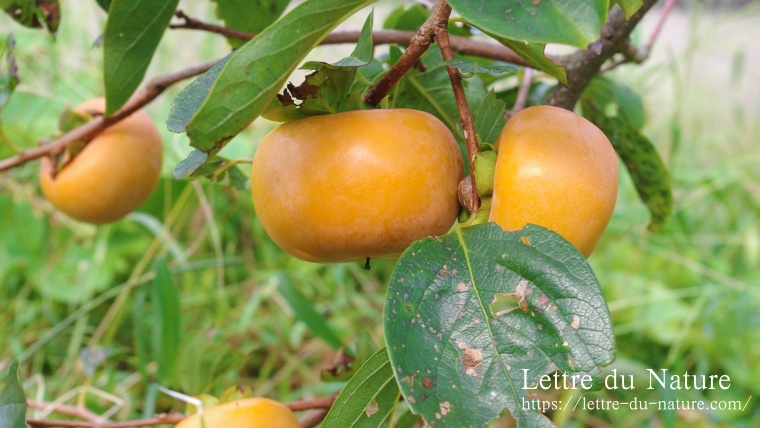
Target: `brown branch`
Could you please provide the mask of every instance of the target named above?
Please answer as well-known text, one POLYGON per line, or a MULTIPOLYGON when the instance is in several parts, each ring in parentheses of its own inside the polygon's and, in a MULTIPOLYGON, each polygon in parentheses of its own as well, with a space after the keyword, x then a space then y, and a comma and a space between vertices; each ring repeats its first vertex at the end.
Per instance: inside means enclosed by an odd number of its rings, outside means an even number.
MULTIPOLYGON (((446 68, 449 75, 459 114, 460 122, 464 131, 464 135, 466 143, 471 184, 471 198, 472 206, 467 208, 476 213, 480 206, 480 199, 477 192, 475 172, 473 164, 474 155, 479 151, 477 138, 472 116, 466 97, 462 81, 462 76, 457 68, 447 65, 446 68)), ((438 44, 444 60, 453 60, 454 56, 450 45, 446 19, 439 22, 435 35, 435 39, 438 44)), ((443 6, 446 18, 450 15, 451 9, 445 0, 440 2, 443 6)))
POLYGON ((100 417, 96 414, 81 406, 74 406, 62 404, 54 404, 46 402, 40 402, 32 400, 27 400, 27 404, 31 408, 42 410, 46 410, 52 407, 52 411, 59 414, 64 415, 91 422, 97 421, 100 417))
POLYGON ((108 127, 125 118, 153 100, 169 86, 182 80, 201 74, 213 66, 218 61, 212 61, 193 66, 179 71, 159 76, 151 80, 140 90, 119 110, 109 117, 98 117, 87 123, 70 131, 54 141, 48 144, 24 151, 13 157, 0 161, 0 171, 6 170, 37 158, 60 153, 70 144, 77 141, 88 142, 96 135, 108 127))
POLYGON ((560 85, 555 88, 547 99, 546 104, 552 105, 571 110, 593 77, 599 73, 602 65, 616 53, 620 52, 624 48, 630 34, 648 10, 655 4, 657 0, 643 0, 643 6, 627 21, 623 12, 617 5, 613 8, 606 23, 602 26, 601 38, 593 44, 594 49, 582 50, 570 55, 568 59, 564 61, 567 73, 568 83, 567 87, 560 85))
POLYGON ((411 40, 407 49, 398 61, 385 73, 381 79, 377 82, 365 93, 363 98, 366 103, 373 106, 377 106, 390 90, 401 78, 405 73, 415 65, 433 42, 434 37, 440 22, 447 21, 451 10, 447 3, 443 0, 438 0, 433 7, 429 16, 411 40))
POLYGON ((310 413, 304 417, 299 421, 302 427, 303 428, 312 428, 320 424, 328 414, 329 410, 325 409, 321 409, 310 413))
POLYGON ((293 411, 300 411, 316 409, 330 409, 334 403, 339 393, 335 393, 327 397, 321 397, 309 399, 300 400, 287 403, 283 404, 288 408, 293 411))
POLYGON ((254 37, 254 35, 249 33, 225 27, 207 23, 188 16, 180 9, 175 12, 175 16, 183 20, 183 23, 175 23, 169 24, 169 28, 174 29, 187 29, 200 30, 220 34, 228 37, 248 40, 254 37))
POLYGON ((120 422, 92 422, 74 421, 52 420, 26 419, 27 426, 35 428, 49 428, 53 427, 68 428, 130 428, 145 427, 161 425, 174 425, 186 418, 186 415, 178 414, 161 414, 148 419, 120 422))

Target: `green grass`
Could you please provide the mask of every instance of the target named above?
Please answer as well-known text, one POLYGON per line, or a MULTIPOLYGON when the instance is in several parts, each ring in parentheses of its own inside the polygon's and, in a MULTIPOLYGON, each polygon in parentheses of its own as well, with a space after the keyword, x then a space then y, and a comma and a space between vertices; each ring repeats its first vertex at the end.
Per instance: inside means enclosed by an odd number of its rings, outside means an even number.
MULTIPOLYGON (((394 261, 376 261, 368 273, 360 264, 318 265, 298 261, 280 251, 266 235, 256 217, 248 193, 212 183, 175 182, 168 177, 171 169, 189 151, 186 138, 162 130, 166 147, 165 176, 158 190, 140 212, 120 222, 98 228, 77 223, 53 211, 37 190, 37 164, 31 163, 0 177, 0 369, 20 358, 28 397, 48 401, 65 398, 101 414, 114 404, 93 392, 111 393, 118 401, 115 418, 132 419, 158 412, 183 409, 182 403, 155 390, 154 382, 190 394, 219 394, 232 385, 248 385, 258 394, 284 400, 326 395, 340 388, 340 382, 320 381, 320 367, 332 348, 299 319, 278 289, 286 283, 302 293, 346 345, 372 350, 382 345, 381 316, 385 289, 394 261), (153 343, 157 323, 179 323, 179 337, 174 338, 181 376, 154 363, 172 353, 153 343), (166 260, 173 282, 162 287, 179 290, 179 313, 169 317, 163 297, 154 294, 155 261, 166 260)), ((642 94, 648 111, 647 133, 672 169, 676 212, 660 234, 646 233, 647 214, 626 174, 622 174, 619 202, 609 229, 590 261, 607 297, 617 337, 618 359, 611 368, 641 377, 647 368, 669 368, 674 373, 730 374, 732 382, 730 391, 678 393, 677 399, 742 399, 760 395, 760 222, 760 137, 757 92, 757 47, 747 41, 719 42, 732 28, 750 31, 759 14, 756 8, 729 15, 687 10, 660 40, 653 58, 642 66, 626 66, 614 74, 642 94), (698 29, 678 32, 679 24, 698 29)), ((0 118, 9 139, 19 148, 31 147, 55 130, 57 113, 62 107, 101 94, 100 51, 91 47, 105 18, 94 3, 63 2, 67 10, 56 43, 43 33, 20 29, 0 16, 0 28, 14 28, 22 83, 0 118)), ((564 426, 760 426, 760 408, 751 404, 748 412, 671 412, 643 411, 577 412, 553 415, 564 426)), ((226 43, 210 34, 168 33, 149 72, 150 76, 224 55, 226 43)), ((257 122, 225 149, 229 157, 250 157, 271 123, 257 122)), ((621 399, 667 397, 667 392, 639 388, 633 392, 603 391, 589 396, 621 399)), ((181 84, 147 107, 160 122, 181 84)), ((210 17, 213 9, 198 4, 190 8, 191 15, 210 17)), ((0 145, 0 158, 13 155, 13 148, 0 145)))

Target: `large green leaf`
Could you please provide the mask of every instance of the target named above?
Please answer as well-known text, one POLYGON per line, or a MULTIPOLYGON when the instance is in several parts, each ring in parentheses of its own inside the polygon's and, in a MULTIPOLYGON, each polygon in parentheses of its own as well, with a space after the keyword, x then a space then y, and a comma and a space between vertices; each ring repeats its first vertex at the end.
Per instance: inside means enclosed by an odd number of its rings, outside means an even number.
MULTIPOLYGON (((259 33, 265 28, 277 20, 284 11, 291 0, 212 0, 217 3, 216 15, 225 22, 226 27, 253 34, 259 33)), ((229 41, 232 47, 236 48, 243 44, 245 41, 241 39, 230 38, 229 41)))
POLYGON ((110 115, 118 110, 129 98, 142 81, 162 36, 174 13, 179 0, 112 0, 103 39, 104 53, 104 76, 106 103, 106 115, 110 115))
POLYGON ((14 362, 10 366, 5 377, 5 385, 0 392, 0 427, 7 428, 26 428, 25 419, 27 404, 20 378, 19 376, 18 363, 14 362))
POLYGON ((574 46, 584 49, 599 37, 601 27, 607 17, 608 7, 608 0, 535 0, 531 1, 519 0, 477 1, 463 0, 450 0, 449 2, 454 10, 473 25, 489 33, 509 39, 527 43, 556 43, 574 46))
POLYGON ((321 426, 323 428, 378 428, 387 426, 387 422, 392 414, 400 395, 399 389, 390 364, 387 350, 383 348, 368 359, 358 372, 351 379, 336 400, 321 426))
POLYGON ((202 104, 183 105, 184 109, 196 111, 187 128, 187 133, 191 140, 191 145, 203 151, 215 153, 264 111, 302 59, 338 24, 361 8, 374 2, 374 0, 311 0, 300 4, 249 42, 239 48, 223 68, 202 104))
POLYGON ((511 40, 489 34, 498 41, 509 48, 519 56, 538 69, 558 79, 560 83, 567 85, 567 78, 566 71, 564 67, 556 64, 545 56, 544 52, 546 45, 538 43, 530 43, 528 44, 518 41, 511 40))
POLYGON ((599 367, 611 363, 615 355, 615 344, 609 312, 595 276, 581 254, 559 235, 538 226, 529 225, 517 232, 506 232, 493 222, 457 230, 451 235, 417 241, 400 258, 391 278, 384 311, 384 329, 392 365, 403 394, 412 409, 423 416, 429 425, 452 426, 482 426, 507 407, 522 427, 544 427, 553 425, 538 410, 524 407, 522 403, 540 376, 560 370, 569 376, 588 376, 592 389, 601 388, 602 377, 599 367))
POLYGON ((61 17, 61 10, 59 0, 0 0, 0 8, 4 11, 12 18, 24 26, 34 28, 46 28, 49 32, 54 34, 57 30, 59 26, 61 17))
POLYGON ((108 12, 112 0, 96 0, 99 5, 104 11, 108 12))
POLYGON ((597 76, 581 97, 582 114, 601 129, 607 136, 628 170, 640 198, 648 207, 650 214, 649 230, 656 231, 662 227, 672 212, 673 201, 670 177, 667 169, 653 144, 640 130, 643 125, 643 108, 640 101, 634 92, 624 85, 597 76))

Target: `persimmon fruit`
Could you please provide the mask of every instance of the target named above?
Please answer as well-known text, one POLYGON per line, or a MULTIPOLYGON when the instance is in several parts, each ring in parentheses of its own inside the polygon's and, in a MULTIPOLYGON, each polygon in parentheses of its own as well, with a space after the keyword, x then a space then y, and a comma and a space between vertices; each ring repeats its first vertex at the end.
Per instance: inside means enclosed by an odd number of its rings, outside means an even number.
MULTIPOLYGON (((55 208, 73 218, 81 221, 98 224, 112 222, 122 218, 145 202, 154 190, 160 177, 163 149, 159 132, 148 114, 141 110, 107 128, 90 141, 75 157, 65 164, 54 174, 53 159, 43 157, 40 178, 42 192, 55 208)), ((95 98, 85 102, 74 109, 76 114, 102 114, 105 110, 105 99, 95 98)))
POLYGON ((445 234, 454 223, 458 214, 457 185, 463 174, 462 155, 452 134, 438 119, 427 113, 409 109, 377 109, 345 112, 302 119, 280 125, 263 139, 253 158, 251 183, 254 206, 265 231, 285 252, 304 260, 314 262, 344 262, 397 256, 414 241, 424 237, 445 234))
POLYGON ((614 149, 604 133, 588 120, 570 111, 552 106, 535 106, 522 110, 509 119, 497 141, 498 153, 494 178, 493 197, 489 220, 497 223, 505 230, 519 230, 529 223, 536 224, 552 230, 568 240, 586 257, 592 253, 610 220, 615 206, 618 186, 618 163, 614 149))
POLYGON ((219 405, 206 410, 202 414, 195 414, 181 421, 175 428, 298 428, 302 428, 292 411, 279 402, 265 398, 246 398, 219 405))

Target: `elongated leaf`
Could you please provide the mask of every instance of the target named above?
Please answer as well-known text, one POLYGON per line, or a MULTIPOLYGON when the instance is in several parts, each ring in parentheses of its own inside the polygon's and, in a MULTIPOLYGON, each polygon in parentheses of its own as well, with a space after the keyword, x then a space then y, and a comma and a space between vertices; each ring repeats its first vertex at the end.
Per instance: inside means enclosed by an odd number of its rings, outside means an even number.
POLYGON ((673 201, 670 177, 667 169, 653 144, 640 130, 643 120, 643 113, 630 98, 636 95, 629 89, 623 88, 608 80, 595 79, 581 98, 582 114, 601 129, 607 136, 629 172, 641 200, 647 205, 650 215, 649 231, 657 231, 662 227, 672 212, 673 201))
POLYGON ((191 120, 207 97, 211 88, 226 64, 235 52, 232 52, 223 58, 207 71, 192 82, 179 93, 172 103, 172 104, 166 124, 168 129, 172 132, 179 133, 185 132, 191 120))
POLYGON ((159 365, 159 371, 160 379, 164 381, 169 380, 175 372, 181 331, 180 292, 164 259, 160 259, 155 264, 154 268, 155 276, 152 289, 153 317, 154 328, 153 341, 153 350, 155 358, 159 365))
POLYGON ((377 428, 384 427, 392 414, 400 395, 399 389, 390 364, 387 349, 383 348, 368 359, 358 372, 351 379, 338 397, 322 424, 322 428, 377 428))
POLYGON ((608 7, 608 0, 541 0, 535 1, 513 0, 486 1, 450 0, 451 7, 473 25, 490 33, 504 38, 523 42, 544 44, 549 43, 565 44, 585 49, 590 43, 598 39, 602 25, 607 17, 608 7))
POLYGON ((475 62, 458 59, 443 61, 446 65, 457 68, 462 74, 489 74, 493 76, 500 76, 509 73, 514 73, 517 71, 517 67, 506 65, 486 65, 475 62))
POLYGON ((503 408, 508 408, 521 427, 550 427, 552 423, 536 410, 523 407, 522 403, 540 376, 560 369, 570 376, 588 376, 593 390, 602 387, 600 367, 614 361, 615 344, 609 312, 595 277, 583 256, 569 243, 556 234, 541 227, 530 225, 518 232, 504 232, 495 222, 457 230, 453 234, 436 239, 429 238, 418 241, 402 254, 391 278, 384 313, 385 336, 393 368, 405 399, 413 410, 423 416, 429 425, 452 426, 481 426, 498 415, 503 408))
POLYGON ((305 297, 285 278, 281 278, 278 285, 278 291, 286 300, 298 319, 305 323, 313 333, 325 341, 334 349, 338 349, 344 346, 340 338, 322 315, 318 313, 310 301, 305 297))
POLYGON ((8 374, 5 378, 5 385, 0 392, 0 427, 7 428, 26 428, 25 419, 27 404, 19 374, 18 366, 18 362, 13 362, 8 369, 8 374))
MULTIPOLYGON (((265 28, 277 20, 284 11, 290 0, 212 0, 217 3, 216 15, 225 22, 226 27, 253 34, 259 33, 265 28)), ((228 40, 233 48, 237 48, 246 41, 240 39, 230 38, 228 40)))
POLYGON ((493 38, 509 48, 519 56, 538 69, 558 79, 560 83, 567 85, 567 77, 565 68, 555 63, 546 57, 544 53, 547 44, 532 43, 527 44, 523 42, 512 40, 497 36, 493 34, 488 34, 493 38))
POLYGON ((506 108, 506 103, 496 98, 495 92, 491 89, 474 115, 474 125, 481 144, 492 144, 497 138, 501 132, 506 122, 504 115, 506 108))
POLYGON ((622 9, 625 14, 627 20, 640 9, 643 4, 641 0, 614 0, 622 9))
POLYGON ((370 4, 375 0, 312 0, 302 3, 236 51, 221 71, 208 96, 193 117, 187 129, 187 133, 191 140, 191 145, 203 151, 215 153, 264 111, 301 60, 339 23, 362 7, 370 4))
POLYGON ((359 39, 356 46, 350 55, 332 64, 333 66, 340 67, 358 67, 366 65, 372 60, 373 54, 373 42, 372 35, 374 15, 374 9, 368 16, 361 30, 359 39))
POLYGON ((164 32, 176 9, 179 0, 112 0, 104 34, 104 75, 107 117, 118 110, 130 97, 142 80, 164 32))
POLYGON ((173 177, 177 179, 194 174, 197 171, 208 161, 208 153, 195 149, 188 156, 188 157, 181 161, 173 171, 173 177))
POLYGON ((0 8, 4 11, 12 18, 22 25, 33 28, 46 28, 50 33, 55 34, 59 26, 61 17, 61 10, 59 0, 0 0, 0 8))

